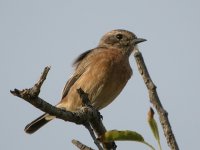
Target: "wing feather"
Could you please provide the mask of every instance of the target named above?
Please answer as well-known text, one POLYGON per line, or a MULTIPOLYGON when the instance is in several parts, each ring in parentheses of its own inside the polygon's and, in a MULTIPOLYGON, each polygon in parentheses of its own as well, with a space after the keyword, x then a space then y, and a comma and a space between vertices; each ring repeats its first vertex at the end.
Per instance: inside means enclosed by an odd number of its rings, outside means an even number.
POLYGON ((72 76, 67 82, 64 87, 62 94, 62 99, 67 95, 70 89, 73 85, 80 77, 85 71, 86 67, 88 66, 89 62, 85 63, 85 61, 82 63, 84 64, 79 67, 79 64, 94 50, 92 49, 90 50, 89 50, 85 52, 78 56, 76 60, 74 61, 73 66, 77 67, 75 68, 75 72, 72 76))

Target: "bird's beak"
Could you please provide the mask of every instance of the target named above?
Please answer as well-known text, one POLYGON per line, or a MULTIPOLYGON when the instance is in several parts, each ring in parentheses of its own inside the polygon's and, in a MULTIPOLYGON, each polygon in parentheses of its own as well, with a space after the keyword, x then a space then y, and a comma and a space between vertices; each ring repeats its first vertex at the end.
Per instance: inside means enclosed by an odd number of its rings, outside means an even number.
POLYGON ((134 39, 133 42, 135 45, 139 43, 147 41, 146 39, 140 38, 136 38, 138 39, 134 39))

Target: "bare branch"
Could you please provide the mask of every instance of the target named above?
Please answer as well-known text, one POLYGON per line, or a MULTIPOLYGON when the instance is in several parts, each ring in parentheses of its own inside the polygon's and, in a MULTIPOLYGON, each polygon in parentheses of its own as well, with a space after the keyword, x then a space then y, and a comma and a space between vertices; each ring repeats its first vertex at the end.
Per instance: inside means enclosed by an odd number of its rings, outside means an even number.
POLYGON ((94 142, 98 148, 99 150, 103 150, 103 149, 96 137, 94 133, 92 128, 91 127, 89 123, 86 123, 85 126, 88 130, 90 134, 94 141, 94 142))
POLYGON ((89 147, 77 140, 74 140, 73 138, 72 143, 76 146, 81 150, 95 150, 89 147))
MULTIPOLYGON (((84 106, 87 106, 87 108, 91 108, 93 113, 97 113, 94 115, 97 117, 93 117, 91 120, 90 118, 90 124, 94 130, 98 137, 105 133, 106 131, 106 129, 101 120, 102 117, 98 110, 97 110, 93 107, 92 106, 89 99, 88 98, 88 94, 86 93, 80 88, 81 89, 77 89, 77 91, 79 94, 83 102, 84 106)), ((102 143, 105 150, 106 149, 111 150, 111 149, 115 150, 117 146, 116 146, 115 142, 112 142, 108 143, 102 143)), ((91 127, 87 124, 85 126, 89 131, 91 135, 93 138, 94 142, 100 150, 101 150, 101 147, 98 146, 98 142, 99 143, 95 136, 94 134, 93 136, 93 131, 91 131, 91 127)))
MULTIPOLYGON (((98 136, 106 132, 106 130, 99 116, 100 116, 98 111, 94 109, 91 105, 86 93, 80 89, 78 90, 80 95, 83 100, 84 107, 78 111, 74 112, 72 112, 55 107, 45 101, 39 97, 38 96, 40 92, 40 89, 45 80, 50 69, 50 67, 46 67, 37 83, 31 88, 22 90, 15 89, 12 91, 10 91, 12 94, 23 99, 42 111, 43 111, 53 116, 55 116, 60 119, 78 124, 81 124, 85 126, 87 124, 91 124, 92 127, 98 136)), ((116 147, 114 142, 110 142, 112 143, 103 143, 104 149, 115 149, 116 147)), ((96 136, 94 142, 97 143, 96 136)), ((89 132, 91 133, 90 129, 89 132)), ((86 128, 89 129, 89 127, 86 128)), ((100 148, 100 146, 97 147, 100 148)))
POLYGON ((166 110, 163 107, 160 101, 157 93, 155 83, 154 85, 153 81, 152 81, 147 69, 141 53, 137 48, 134 52, 134 57, 135 57, 139 72, 140 72, 141 76, 142 76, 148 90, 149 94, 150 101, 156 109, 159 115, 159 117, 164 133, 165 136, 169 147, 173 150, 179 150, 179 148, 172 130, 171 127, 170 123, 168 119, 168 114, 166 110))
MULTIPOLYGON (((100 113, 99 114, 98 110, 94 109, 94 106, 93 108, 88 97, 88 94, 84 92, 80 87, 78 90, 77 88, 77 91, 79 94, 81 98, 83 107, 87 107, 86 108, 88 107, 92 109, 94 113, 95 112, 97 113, 94 115, 98 116, 100 113)), ((97 140, 94 132, 92 128, 91 127, 89 122, 86 122, 84 125, 88 130, 90 134, 94 141, 94 142, 98 148, 99 150, 103 150, 103 149, 100 144, 98 140, 97 140)), ((101 120, 98 120, 99 123, 101 120)))
POLYGON ((45 67, 45 68, 39 80, 38 81, 32 88, 28 89, 24 89, 20 91, 21 90, 15 89, 13 90, 15 91, 10 91, 12 94, 23 99, 31 104, 42 111, 43 111, 53 116, 56 116, 57 118, 62 119, 66 121, 75 122, 73 123, 81 124, 85 123, 86 119, 85 118, 83 119, 78 116, 84 113, 82 112, 75 112, 75 113, 58 108, 48 103, 39 97, 38 96, 40 92, 40 89, 45 80, 49 70, 51 69, 49 67, 45 67))

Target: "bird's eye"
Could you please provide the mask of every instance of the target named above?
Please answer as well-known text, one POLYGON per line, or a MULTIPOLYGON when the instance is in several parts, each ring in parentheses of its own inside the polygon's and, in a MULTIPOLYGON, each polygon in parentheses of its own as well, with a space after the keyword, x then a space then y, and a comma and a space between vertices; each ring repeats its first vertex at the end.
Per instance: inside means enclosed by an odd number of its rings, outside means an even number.
POLYGON ((123 38, 123 35, 121 34, 117 34, 116 37, 119 41, 120 40, 123 38))

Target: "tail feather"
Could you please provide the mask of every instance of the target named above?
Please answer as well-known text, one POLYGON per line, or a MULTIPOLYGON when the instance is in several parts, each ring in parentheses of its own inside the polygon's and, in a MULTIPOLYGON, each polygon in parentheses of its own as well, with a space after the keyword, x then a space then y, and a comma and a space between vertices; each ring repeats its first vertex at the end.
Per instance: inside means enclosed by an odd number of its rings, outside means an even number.
POLYGON ((39 117, 27 125, 24 130, 25 132, 31 134, 35 132, 39 129, 44 125, 53 119, 54 118, 50 119, 46 119, 46 117, 49 115, 47 114, 43 114, 43 115, 39 117))

